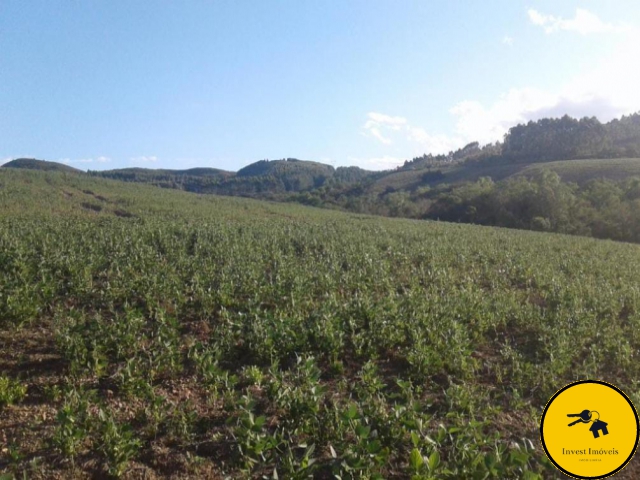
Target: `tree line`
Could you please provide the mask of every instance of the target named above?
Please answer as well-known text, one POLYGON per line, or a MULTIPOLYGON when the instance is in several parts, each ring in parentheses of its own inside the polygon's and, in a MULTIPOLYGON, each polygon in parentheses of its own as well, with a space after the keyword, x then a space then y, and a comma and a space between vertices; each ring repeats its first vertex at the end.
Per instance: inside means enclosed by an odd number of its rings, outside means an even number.
POLYGON ((613 120, 607 123, 602 123, 595 117, 587 117, 576 119, 566 115, 560 118, 545 118, 512 127, 504 137, 503 141, 482 146, 477 142, 473 142, 458 150, 439 155, 426 154, 406 162, 401 169, 414 170, 434 166, 459 162, 491 162, 495 163, 540 162, 559 160, 601 158, 640 157, 640 112, 613 120))
POLYGON ((464 223, 571 234, 640 243, 640 177, 632 177, 621 182, 604 179, 594 179, 582 185, 562 181, 557 173, 543 169, 531 177, 519 176, 496 182, 486 176, 477 181, 456 185, 441 184, 434 187, 424 186, 411 191, 389 188, 382 192, 366 191, 357 185, 338 189, 323 188, 312 192, 295 193, 288 196, 275 198, 321 207, 336 208, 360 213, 464 223))

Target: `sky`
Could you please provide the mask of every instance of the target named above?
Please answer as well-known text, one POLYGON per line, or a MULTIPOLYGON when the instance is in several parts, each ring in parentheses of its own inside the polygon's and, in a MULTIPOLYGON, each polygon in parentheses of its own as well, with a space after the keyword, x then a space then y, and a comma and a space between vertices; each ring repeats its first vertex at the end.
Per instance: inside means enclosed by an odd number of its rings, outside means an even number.
POLYGON ((392 168, 424 153, 442 154, 476 140, 484 144, 501 140, 511 126, 547 116, 596 116, 602 121, 640 111, 640 3, 636 0, 459 0, 243 0, 123 1, 0 0, 0 164, 20 156, 66 163, 80 169, 100 170, 126 167, 167 168, 215 167, 233 171, 261 159, 299 158, 341 166, 354 165, 373 170, 392 168))

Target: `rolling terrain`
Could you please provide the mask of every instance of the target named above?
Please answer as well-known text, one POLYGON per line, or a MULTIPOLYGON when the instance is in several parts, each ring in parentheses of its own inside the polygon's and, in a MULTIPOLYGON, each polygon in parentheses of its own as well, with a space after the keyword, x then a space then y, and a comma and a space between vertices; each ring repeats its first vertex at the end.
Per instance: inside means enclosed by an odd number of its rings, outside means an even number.
MULTIPOLYGON (((0 472, 23 478, 93 478, 105 475, 126 478, 551 478, 556 476, 539 445, 538 419, 546 402, 559 388, 576 379, 600 378, 620 386, 637 404, 640 400, 640 332, 640 246, 571 236, 466 225, 357 215, 296 205, 166 190, 91 176, 0 168, 0 439, 0 472)), ((638 478, 636 458, 617 478, 638 478)))
MULTIPOLYGON (((399 169, 379 172, 372 172, 353 167, 341 167, 337 169, 321 163, 301 160, 291 161, 281 160, 256 162, 245 167, 236 173, 213 168, 194 168, 183 170, 131 168, 90 172, 93 176, 160 185, 169 179, 182 178, 188 180, 178 184, 174 187, 190 191, 188 181, 204 180, 238 181, 238 177, 249 180, 253 177, 264 178, 273 178, 293 185, 288 191, 311 191, 331 179, 340 184, 344 182, 355 184, 362 182, 368 192, 379 193, 389 189, 411 191, 421 187, 445 184, 453 186, 476 181, 483 177, 489 177, 495 181, 521 176, 533 177, 543 170, 555 171, 563 181, 582 184, 595 179, 623 180, 632 176, 640 176, 640 158, 617 158, 613 159, 582 159, 539 162, 479 164, 469 163, 457 163, 414 170, 399 169)), ((86 172, 59 163, 32 159, 17 159, 2 165, 2 167, 80 173, 86 172)), ((278 193, 266 190, 261 193, 278 193)))
POLYGON ((543 164, 534 164, 528 165, 522 170, 515 175, 535 176, 543 169, 547 169, 553 171, 558 174, 563 181, 583 184, 593 180, 604 179, 615 181, 622 181, 631 177, 640 177, 640 159, 636 158, 625 158, 621 159, 590 159, 578 160, 556 161, 543 164))
POLYGON ((8 168, 37 170, 46 171, 56 171, 72 173, 85 173, 82 171, 61 163, 27 158, 18 158, 3 164, 2 167, 8 168))
POLYGON ((487 164, 455 164, 429 168, 422 170, 402 170, 395 172, 389 172, 372 184, 371 189, 378 192, 382 192, 390 187, 396 190, 404 190, 409 191, 426 186, 435 186, 440 184, 457 185, 470 182, 475 182, 484 177, 490 177, 494 182, 520 176, 532 177, 539 174, 541 170, 549 170, 558 174, 563 181, 582 184, 594 179, 608 179, 616 181, 623 180, 631 176, 640 176, 640 158, 622 158, 620 159, 588 159, 562 160, 546 162, 503 163, 487 164))

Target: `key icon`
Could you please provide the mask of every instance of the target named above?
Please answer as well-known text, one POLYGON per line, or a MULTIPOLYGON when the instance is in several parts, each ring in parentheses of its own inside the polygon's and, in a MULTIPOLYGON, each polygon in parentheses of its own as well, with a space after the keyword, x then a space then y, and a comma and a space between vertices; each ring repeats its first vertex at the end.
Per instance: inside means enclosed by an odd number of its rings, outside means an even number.
POLYGON ((581 422, 584 423, 588 423, 591 421, 591 417, 592 417, 591 411, 587 410, 583 410, 581 413, 575 414, 567 414, 567 417, 579 417, 578 419, 569 424, 568 425, 568 426, 572 426, 576 424, 581 422))
POLYGON ((592 432, 594 438, 599 438, 601 433, 604 435, 609 435, 608 428, 607 429, 608 424, 600 419, 600 415, 597 411, 583 410, 582 412, 575 414, 567 414, 567 417, 579 417, 575 420, 567 425, 570 427, 579 423, 588 423, 593 422, 593 423, 589 430, 592 432), (594 419, 594 414, 597 415, 594 419))

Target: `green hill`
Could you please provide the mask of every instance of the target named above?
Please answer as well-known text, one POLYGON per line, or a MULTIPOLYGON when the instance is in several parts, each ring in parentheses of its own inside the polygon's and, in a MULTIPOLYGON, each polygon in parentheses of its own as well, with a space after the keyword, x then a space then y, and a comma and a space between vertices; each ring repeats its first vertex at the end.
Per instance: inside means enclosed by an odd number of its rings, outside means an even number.
POLYGON ((264 182, 269 186, 268 190, 272 193, 276 193, 280 191, 303 191, 319 187, 333 177, 335 169, 331 166, 316 162, 293 159, 284 159, 271 161, 265 160, 254 163, 239 170, 234 181, 238 185, 246 181, 252 184, 264 182))
POLYGON ((322 178, 327 178, 333 175, 334 168, 328 165, 317 162, 300 160, 292 158, 280 160, 262 160, 249 165, 239 170, 236 174, 240 177, 255 176, 266 176, 271 175, 275 176, 300 175, 310 174, 322 178))
MULTIPOLYGON (((640 206, 640 113, 602 124, 595 118, 574 119, 569 117, 544 119, 511 128, 503 141, 482 146, 476 141, 445 155, 422 155, 393 170, 371 172, 355 167, 339 167, 292 158, 252 163, 235 173, 212 168, 198 168, 179 170, 131 168, 107 171, 89 172, 90 176, 134 182, 197 193, 247 197, 305 204, 362 213, 425 219, 445 219, 450 221, 576 234, 626 241, 640 242, 640 206)), ((5 165, 11 167, 53 170, 77 171, 63 165, 35 160, 20 159, 5 165)))
POLYGON ((550 170, 558 173, 563 181, 582 184, 595 179, 609 179, 618 182, 632 176, 640 175, 640 158, 620 158, 616 159, 592 159, 562 160, 549 162, 511 163, 503 160, 483 163, 469 162, 460 162, 416 169, 401 169, 378 172, 371 172, 355 167, 340 167, 335 169, 331 166, 316 162, 304 161, 294 159, 256 162, 234 173, 216 169, 156 170, 133 168, 96 172, 90 172, 94 175, 121 180, 138 182, 202 193, 248 196, 263 198, 278 199, 280 194, 296 192, 313 192, 319 188, 337 189, 339 193, 345 188, 355 188, 364 195, 398 191, 413 192, 421 188, 442 185, 456 186, 471 182, 475 182, 484 177, 497 181, 524 176, 530 178, 540 174, 541 170, 550 170))
POLYGON ((183 170, 159 169, 131 168, 120 169, 101 171, 90 171, 89 174, 93 176, 131 182, 145 183, 166 188, 178 189, 196 192, 206 193, 210 192, 211 187, 218 184, 235 175, 234 173, 218 169, 210 168, 195 168, 183 170))
POLYGON ((64 164, 36 159, 22 158, 18 158, 4 164, 0 167, 6 168, 27 169, 47 171, 59 171, 72 173, 84 173, 84 172, 64 164))
MULTIPOLYGON (((35 478, 88 478, 108 473, 151 478, 257 478, 277 472, 279 478, 374 478, 484 478, 489 471, 495 478, 547 478, 555 475, 540 446, 538 420, 546 402, 559 388, 576 379, 601 378, 620 387, 638 404, 640 367, 634 353, 640 349, 640 246, 560 235, 435 222, 383 218, 246 199, 193 194, 94 177, 0 168, 0 429, 11 442, 12 457, 0 453, 0 473, 23 472, 35 478)), ((639 473, 633 461, 626 471, 633 477, 639 473)))
POLYGON ((621 158, 617 159, 591 159, 561 160, 549 162, 512 163, 496 162, 483 164, 469 163, 446 165, 418 170, 401 170, 388 173, 380 177, 372 186, 372 190, 379 192, 389 188, 400 190, 412 190, 420 187, 444 184, 457 185, 468 182, 474 182, 483 177, 489 177, 493 180, 497 181, 520 175, 533 176, 546 169, 558 173, 563 181, 569 182, 584 183, 594 179, 608 179, 616 181, 623 180, 631 176, 640 176, 640 158, 621 158))
POLYGON ((592 159, 559 161, 527 165, 516 174, 520 175, 531 176, 538 175, 542 169, 546 169, 556 172, 563 181, 583 184, 595 179, 607 179, 615 181, 622 181, 634 176, 640 176, 640 158, 623 158, 621 159, 592 159))
POLYGON ((212 168, 194 168, 181 170, 165 169, 150 169, 135 167, 130 168, 98 171, 91 173, 99 173, 100 176, 117 179, 119 175, 125 177, 129 175, 133 176, 137 175, 141 177, 147 176, 151 177, 170 176, 202 176, 206 177, 225 176, 233 175, 233 172, 229 172, 224 170, 212 168))
POLYGON ((282 193, 308 191, 325 185, 348 184, 361 181, 372 173, 355 167, 342 167, 335 169, 331 166, 316 162, 294 159, 272 160, 264 160, 253 163, 234 173, 216 169, 198 168, 186 170, 155 170, 136 168, 89 172, 95 176, 146 183, 168 188, 174 188, 193 192, 256 197, 272 197, 282 193))

